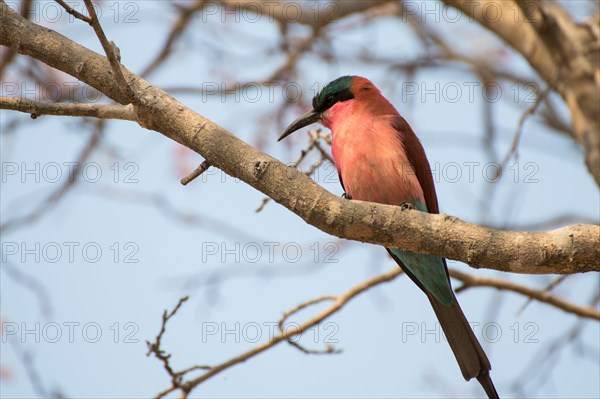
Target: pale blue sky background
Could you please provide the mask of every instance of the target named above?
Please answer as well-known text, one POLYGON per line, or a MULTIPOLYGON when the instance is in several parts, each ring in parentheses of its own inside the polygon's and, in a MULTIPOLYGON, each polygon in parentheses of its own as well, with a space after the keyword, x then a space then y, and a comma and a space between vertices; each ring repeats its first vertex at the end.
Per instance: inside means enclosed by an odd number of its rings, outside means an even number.
MULTIPOLYGON (((146 357, 146 340, 153 340, 159 330, 162 310, 173 307, 181 296, 190 293, 190 299, 170 323, 163 342, 177 370, 196 364, 218 364, 266 339, 283 312, 310 298, 341 293, 363 280, 394 267, 382 248, 338 239, 322 233, 277 204, 270 202, 260 214, 254 212, 265 196, 245 184, 214 170, 184 188, 178 181, 185 172, 202 159, 177 150, 178 144, 129 122, 111 121, 83 181, 54 209, 33 225, 2 234, 1 313, 5 326, 0 365, 13 375, 1 383, 1 397, 20 398, 37 396, 18 357, 22 349, 32 354, 43 385, 71 397, 151 397, 169 385, 168 376, 157 359, 146 357), (39 299, 11 277, 7 267, 33 276, 45 286, 50 314, 43 314, 39 299), (183 223, 154 205, 149 197, 159 195, 176 211, 198 216, 199 226, 183 223), (64 251, 53 264, 54 252, 39 251, 39 263, 29 254, 22 260, 23 249, 37 245, 50 251, 57 246, 64 251), (88 261, 95 247, 103 251, 96 263, 88 261), (97 183, 91 183, 96 164, 103 175, 97 183), (268 243, 276 243, 273 260, 268 255, 268 243), (232 276, 215 284, 219 272, 232 276), (69 259, 67 244, 75 247, 73 260, 69 259), (240 261, 222 250, 234 250, 240 261), (138 263, 124 262, 127 254, 138 263), (74 332, 70 343, 69 324, 74 332)), ((482 145, 482 87, 475 86, 472 100, 467 89, 478 80, 467 72, 428 70, 408 80, 380 66, 350 61, 358 50, 367 48, 372 54, 401 61, 415 58, 421 50, 409 28, 388 17, 356 28, 357 17, 338 22, 349 33, 332 39, 333 52, 343 61, 327 64, 312 54, 301 59, 303 104, 310 102, 313 84, 322 85, 343 74, 369 76, 416 130, 438 175, 436 181, 441 210, 471 222, 515 226, 541 222, 563 214, 576 214, 599 221, 599 190, 583 165, 583 153, 570 139, 552 132, 533 119, 526 122, 517 164, 496 183, 494 194, 481 173, 489 159, 482 145), (417 87, 418 92, 409 97, 407 90, 417 87), (467 176, 473 161, 473 180, 467 176)), ((208 381, 192 393, 196 397, 481 397, 477 382, 465 383, 424 295, 404 277, 357 297, 340 312, 302 337, 301 342, 314 349, 323 348, 331 339, 341 355, 309 356, 283 344, 208 381)), ((494 382, 502 396, 600 397, 598 357, 600 331, 597 322, 583 321, 581 339, 572 345, 562 342, 553 357, 539 357, 578 323, 576 317, 544 304, 532 303, 521 313, 526 298, 479 287, 457 296, 492 362, 494 382), (530 384, 519 379, 532 376, 530 384)), ((221 13, 195 18, 193 30, 176 46, 177 55, 148 79, 161 87, 259 80, 269 75, 284 59, 271 51, 280 37, 276 25, 253 16, 221 23, 221 13), (216 59, 215 48, 228 50, 216 59)), ((78 120, 45 116, 8 135, 5 129, 10 120, 29 117, 2 110, 2 223, 29 212, 61 183, 49 183, 49 163, 73 162, 90 132, 78 120), (32 168, 40 162, 40 183, 31 175, 21 176, 22 167, 32 168), (15 164, 19 171, 15 176, 6 172, 15 164)), ((305 144, 305 134, 298 132, 290 142, 274 144, 281 127, 272 117, 285 95, 276 87, 270 100, 266 88, 256 103, 250 90, 238 99, 176 94, 183 103, 284 162, 293 162, 305 144)), ((104 3, 102 19, 107 35, 119 45, 124 65, 138 73, 154 57, 175 17, 159 2, 104 3)), ((493 113, 497 131, 496 151, 502 157, 509 148, 528 90, 503 88, 493 113)), ((570 276, 555 292, 579 304, 588 304, 599 287, 598 274, 570 276)), ((41 2, 39 10, 47 26, 101 53, 101 48, 91 29, 79 23, 49 22, 41 2)), ((440 32, 460 38, 479 34, 480 42, 456 41, 460 49, 480 51, 488 36, 465 21, 439 25, 440 32)), ((476 271, 452 260, 451 267, 488 276, 497 276, 543 289, 554 277, 509 275, 487 270, 476 271)), ((318 182, 337 195, 341 190, 330 165, 320 170, 318 182)), ((529 75, 528 66, 510 53, 498 61, 529 75)), ((322 307, 300 313, 294 320, 303 320, 322 307)), ((7 76, 2 91, 8 90, 11 76, 7 76)), ((303 27, 295 27, 298 35, 308 31, 303 27)), ((490 58, 498 56, 490 46, 490 58)), ((297 116, 289 112, 286 122, 297 116)))

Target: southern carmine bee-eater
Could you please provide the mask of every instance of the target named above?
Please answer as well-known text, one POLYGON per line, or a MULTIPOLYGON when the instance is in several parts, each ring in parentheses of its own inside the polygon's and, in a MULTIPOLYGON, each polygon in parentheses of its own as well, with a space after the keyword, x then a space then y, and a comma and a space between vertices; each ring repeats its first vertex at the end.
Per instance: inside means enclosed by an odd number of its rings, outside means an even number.
MULTIPOLYGON (((313 109, 298 118, 280 135, 279 140, 305 126, 318 122, 332 131, 332 154, 346 198, 394 205, 431 213, 439 213, 438 202, 429 163, 421 143, 407 122, 371 81, 360 76, 343 76, 329 83, 312 100, 313 109)), ((427 296, 447 338, 465 379, 477 378, 489 398, 499 398, 490 376, 491 365, 460 307, 451 287, 445 259, 438 256, 413 253, 396 248, 386 248, 394 260, 427 296)))

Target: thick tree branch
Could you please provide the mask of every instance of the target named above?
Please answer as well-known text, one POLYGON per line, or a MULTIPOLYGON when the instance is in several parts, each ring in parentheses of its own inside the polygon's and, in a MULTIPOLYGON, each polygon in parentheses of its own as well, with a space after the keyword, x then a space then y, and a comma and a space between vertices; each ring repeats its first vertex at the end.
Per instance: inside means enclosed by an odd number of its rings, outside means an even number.
MULTIPOLYGON (((138 76, 123 68, 124 75, 139 102, 135 106, 138 123, 145 128, 155 130, 199 153, 210 163, 262 192, 295 213, 308 223, 328 233, 339 237, 401 248, 408 251, 434 254, 466 262, 475 267, 483 267, 518 273, 573 273, 600 270, 600 225, 574 225, 547 232, 513 232, 491 229, 471 224, 446 215, 433 215, 415 211, 401 211, 399 207, 341 199, 329 193, 301 173, 264 154, 240 140, 224 129, 193 111, 138 76)), ((111 66, 106 58, 53 31, 35 24, 21 17, 2 2, 0 6, 0 44, 16 49, 22 54, 28 55, 81 80, 123 105, 129 102, 112 76, 111 66)))

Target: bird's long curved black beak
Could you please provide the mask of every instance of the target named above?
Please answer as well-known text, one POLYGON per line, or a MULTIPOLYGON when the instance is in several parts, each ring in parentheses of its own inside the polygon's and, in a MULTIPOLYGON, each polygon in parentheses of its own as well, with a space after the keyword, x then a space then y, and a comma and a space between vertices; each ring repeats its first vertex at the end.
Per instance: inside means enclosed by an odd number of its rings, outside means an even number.
POLYGON ((313 123, 320 121, 321 115, 320 113, 313 110, 310 110, 298 118, 288 126, 280 136, 277 141, 280 141, 287 136, 303 127, 307 126, 313 123))

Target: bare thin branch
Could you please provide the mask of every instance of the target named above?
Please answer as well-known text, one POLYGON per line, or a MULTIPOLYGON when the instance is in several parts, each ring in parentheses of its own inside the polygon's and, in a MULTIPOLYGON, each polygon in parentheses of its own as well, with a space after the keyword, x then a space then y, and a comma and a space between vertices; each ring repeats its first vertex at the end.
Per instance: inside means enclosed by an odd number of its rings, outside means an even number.
POLYGON ((25 98, 16 98, 5 96, 0 96, 0 109, 8 109, 31 114, 33 120, 42 115, 92 117, 102 119, 113 119, 133 121, 137 120, 133 106, 130 104, 125 106, 121 105, 95 104, 88 104, 78 103, 74 104, 64 103, 47 103, 35 101, 25 98))
MULTIPOLYGON (((396 267, 386 273, 371 278, 356 285, 340 295, 323 297, 327 299, 335 298, 332 304, 318 314, 306 321, 300 324, 295 328, 277 335, 265 342, 252 349, 211 368, 205 373, 189 381, 182 383, 182 387, 175 386, 175 384, 161 392, 158 397, 161 397, 180 388, 183 397, 186 397, 189 392, 200 384, 227 369, 243 362, 291 338, 295 335, 299 334, 318 324, 322 321, 338 311, 356 296, 376 286, 393 280, 397 277, 402 274, 402 270, 396 267)), ((316 302, 313 300, 308 302, 305 306, 316 302)))
POLYGON ((172 53, 174 45, 185 31, 191 24, 194 15, 205 7, 205 1, 197 1, 188 7, 181 7, 179 10, 179 18, 175 21, 167 38, 162 48, 156 56, 140 74, 140 76, 146 77, 158 68, 162 64, 165 62, 172 53))
POLYGON ((135 97, 128 83, 123 74, 120 61, 118 54, 118 49, 113 42, 109 42, 102 28, 94 8, 91 0, 83 0, 90 15, 91 24, 107 56, 115 78, 124 96, 129 100, 128 103, 132 103, 135 97))
POLYGON ((56 2, 64 8, 66 12, 74 17, 83 21, 87 23, 91 26, 92 26, 92 19, 88 16, 82 14, 77 11, 67 4, 65 1, 61 0, 55 0, 56 2))
POLYGON ((582 306, 574 304, 551 294, 546 290, 538 290, 516 283, 504 279, 483 277, 484 276, 476 276, 453 269, 450 269, 449 272, 451 277, 461 281, 463 285, 455 289, 456 293, 472 287, 493 287, 502 290, 507 290, 522 294, 528 297, 554 306, 567 312, 572 313, 580 317, 600 320, 600 312, 593 308, 588 306, 582 306))
POLYGON ((518 147, 523 131, 523 127, 527 119, 535 113, 544 100, 552 90, 552 86, 548 86, 541 94, 539 94, 534 104, 530 107, 525 110, 519 119, 517 129, 514 136, 511 146, 497 170, 496 175, 493 180, 497 179, 505 168, 509 161, 512 156, 518 157, 518 147))
POLYGON ((188 300, 189 296, 185 296, 179 299, 177 304, 171 312, 165 310, 162 316, 162 322, 160 331, 153 343, 146 341, 148 348, 147 357, 152 354, 162 362, 164 368, 171 378, 172 386, 186 391, 186 388, 182 384, 182 380, 185 374, 191 371, 202 369, 203 370, 210 370, 211 366, 193 366, 178 372, 174 371, 170 363, 171 354, 167 354, 161 347, 161 342, 166 330, 166 326, 168 322, 179 310, 184 302, 188 300))
MULTIPOLYGON (((569 275, 562 275, 552 281, 548 286, 544 288, 542 292, 549 292, 562 283, 565 279, 569 277, 569 275)), ((528 306, 533 302, 533 298, 529 297, 525 303, 521 307, 517 312, 517 315, 521 315, 528 306)))
MULTIPOLYGON (((323 296, 306 301, 298 305, 292 309, 285 312, 284 313, 278 322, 278 327, 281 333, 285 335, 284 324, 288 318, 301 310, 313 305, 320 303, 324 301, 335 301, 337 298, 334 296, 328 295, 323 296)), ((293 341, 293 337, 289 337, 286 339, 289 344, 298 349, 302 352, 306 354, 334 354, 341 353, 341 350, 335 350, 332 345, 327 345, 326 350, 316 350, 308 349, 303 346, 297 342, 293 341)))

